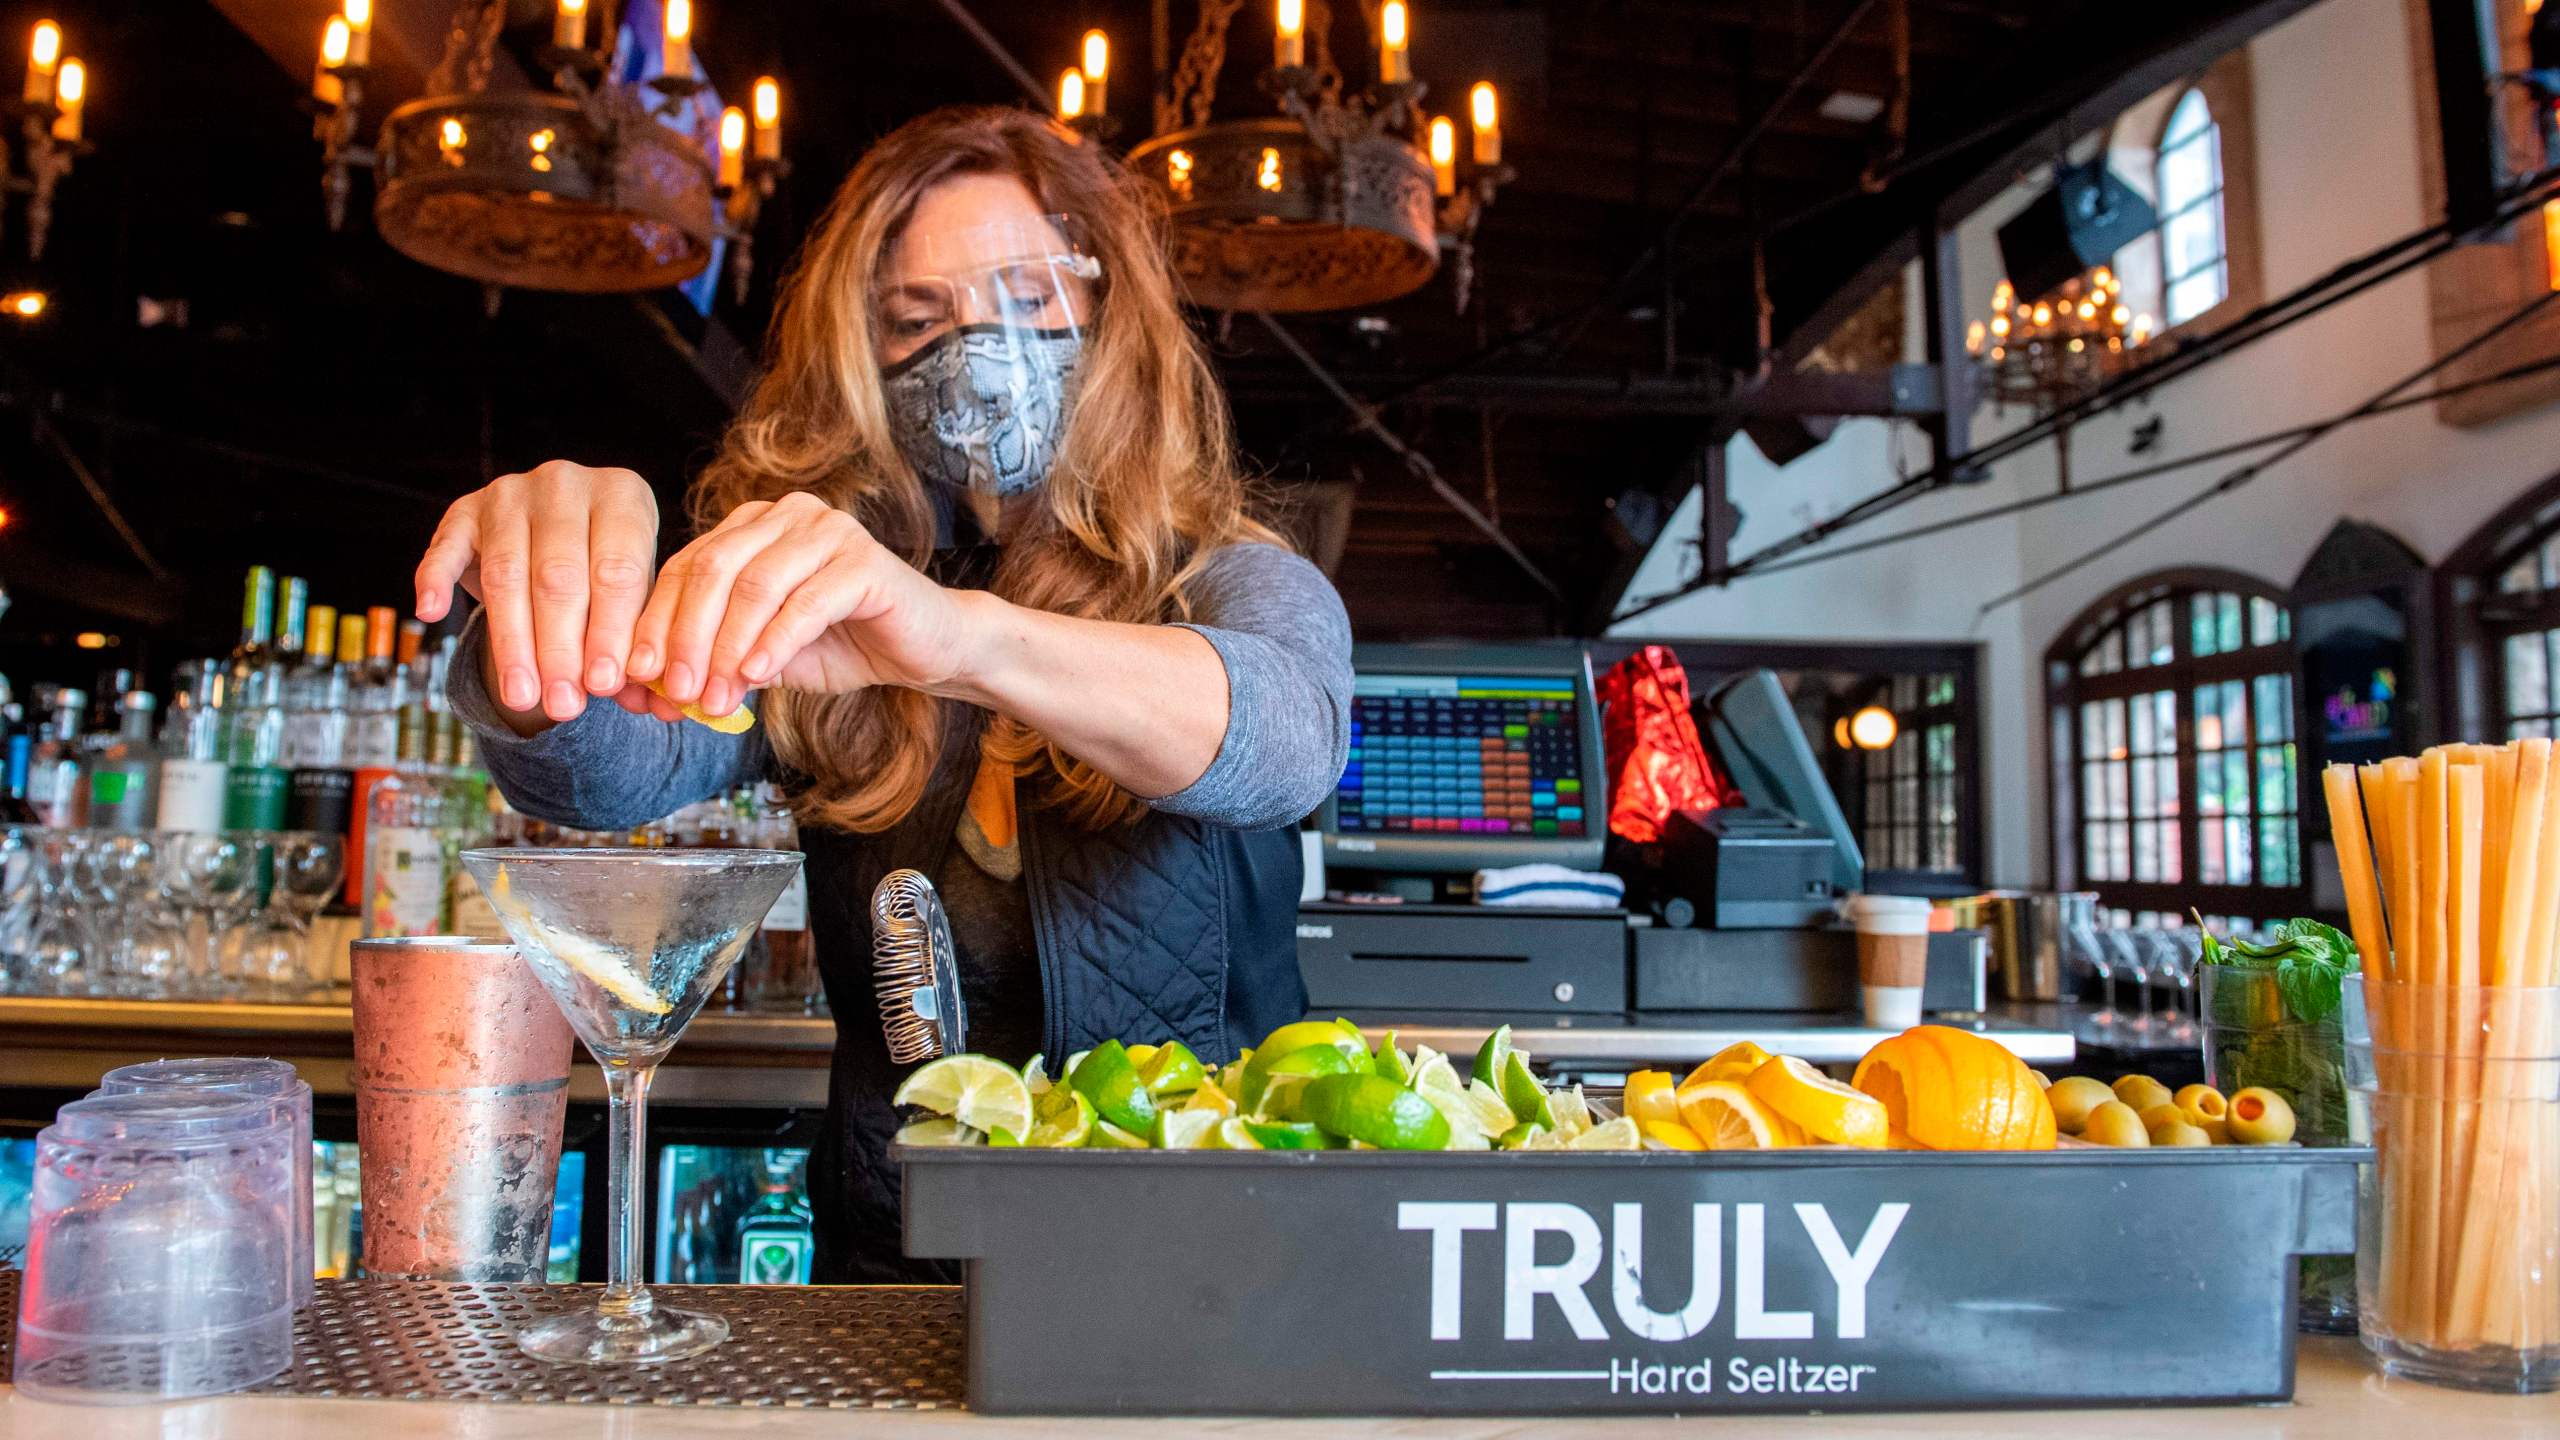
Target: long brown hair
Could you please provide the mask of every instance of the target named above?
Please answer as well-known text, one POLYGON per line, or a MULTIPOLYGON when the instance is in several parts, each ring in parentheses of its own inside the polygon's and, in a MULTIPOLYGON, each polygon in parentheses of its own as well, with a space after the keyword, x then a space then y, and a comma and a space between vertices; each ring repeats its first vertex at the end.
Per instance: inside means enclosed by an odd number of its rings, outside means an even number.
MULTIPOLYGON (((1102 270, 1062 449, 1031 510, 1008 535, 990 589, 1016 604, 1079 617, 1152 624, 1186 617, 1188 588, 1200 560, 1221 543, 1278 538, 1248 515, 1222 394, 1178 303, 1163 244, 1160 213, 1141 186, 1091 144, 1025 110, 950 106, 909 121, 868 151, 838 192, 781 289, 764 376, 689 498, 694 524, 707 528, 740 504, 806 489, 854 515, 890 548, 922 567, 936 541, 930 497, 892 439, 871 315, 875 276, 919 197, 942 180, 972 173, 1017 177, 1049 212, 1072 216, 1102 270)), ((778 759, 807 778, 793 802, 803 821, 868 833, 895 826, 920 800, 943 745, 945 702, 912 690, 882 687, 841 695, 772 692, 761 707, 778 759)), ((1019 722, 996 716, 985 752, 1022 770, 1037 802, 1062 807, 1071 822, 1092 830, 1136 817, 1144 802, 1019 722)))

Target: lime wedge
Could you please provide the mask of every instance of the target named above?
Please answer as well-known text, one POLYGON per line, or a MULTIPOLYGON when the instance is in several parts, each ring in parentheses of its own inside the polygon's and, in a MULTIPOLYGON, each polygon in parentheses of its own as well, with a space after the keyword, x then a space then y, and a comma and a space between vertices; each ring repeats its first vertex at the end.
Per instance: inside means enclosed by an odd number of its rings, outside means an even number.
MULTIPOLYGON (((1359 1069, 1368 1069, 1370 1061, 1368 1046, 1335 1022, 1303 1021, 1279 1027, 1251 1052, 1245 1061, 1241 1087, 1236 1098, 1243 1109, 1251 1111, 1261 1110, 1262 1094, 1275 1062, 1314 1047, 1333 1048, 1347 1059, 1357 1059, 1359 1069)), ((1295 1073, 1338 1073, 1301 1070, 1295 1073)))
POLYGON ((893 1103, 918 1107, 982 1131, 1003 1130, 1020 1137, 1032 1129, 1032 1097, 1020 1073, 999 1061, 980 1055, 957 1055, 930 1062, 910 1075, 893 1096, 893 1103))
POLYGON ((1254 1135, 1248 1122, 1234 1117, 1221 1120, 1210 1133, 1208 1148, 1228 1150, 1258 1150, 1265 1147, 1254 1135))
POLYGON ((1308 1118, 1330 1133, 1385 1149, 1436 1150, 1446 1148, 1452 1132, 1449 1123, 1429 1100, 1402 1085, 1375 1075, 1343 1073, 1311 1080, 1301 1102, 1308 1118))
POLYGON ((1133 1133, 1106 1120, 1097 1121, 1087 1143, 1089 1148, 1145 1149, 1154 1148, 1145 1136, 1133 1133))
POLYGON ((1416 1092, 1435 1107, 1450 1126, 1450 1138, 1445 1148, 1452 1150, 1481 1151, 1492 1148, 1492 1142, 1483 1126, 1476 1108, 1464 1091, 1437 1089, 1416 1092))
POLYGON ((892 1143, 912 1145, 973 1145, 981 1143, 985 1138, 980 1132, 947 1117, 934 1117, 906 1125, 895 1133, 892 1143))
POLYGON ((1569 1147, 1576 1150, 1638 1150, 1643 1148, 1639 1127, 1633 1119, 1622 1116, 1591 1128, 1568 1140, 1569 1147))
POLYGON ((1530 1070, 1526 1056, 1519 1051, 1508 1051, 1502 1061, 1498 1086, 1501 1097, 1516 1118, 1556 1128, 1556 1116, 1549 1097, 1530 1070))
POLYGON ((1366 1052, 1357 1063, 1340 1048, 1329 1043, 1318 1043, 1264 1060, 1272 1051, 1260 1052, 1247 1068, 1242 1108, 1254 1114, 1281 1117, 1301 1087, 1284 1083, 1294 1080, 1351 1073, 1356 1069, 1365 1069, 1366 1052), (1286 1093, 1274 1095, 1275 1085, 1286 1093))
POLYGON ((1060 1085, 1043 1095, 1035 1113, 1035 1124, 1023 1143, 1037 1148, 1071 1148, 1085 1145, 1091 1137, 1097 1116, 1091 1101, 1069 1088, 1060 1085))
POLYGON ((1505 1061, 1513 1051, 1511 1027, 1507 1024, 1499 1027, 1487 1036, 1476 1055, 1471 1077, 1499 1087, 1505 1061))
POLYGON ((1592 1128, 1595 1122, 1580 1085, 1547 1093, 1554 1120, 1554 1127, 1559 1134, 1569 1139, 1577 1137, 1592 1128))
POLYGON ((1043 1054, 1036 1053, 1021 1067, 1025 1082, 1035 1097, 1045 1094, 1051 1087, 1051 1081, 1045 1070, 1045 1058, 1043 1054))
POLYGON ((1396 1033, 1390 1029, 1383 1038, 1373 1057, 1372 1070, 1374 1074, 1401 1085, 1411 1085, 1414 1072, 1399 1047, 1396 1033))
POLYGON ((1208 1148, 1222 1117, 1206 1111, 1170 1110, 1158 1113, 1154 1144, 1161 1149, 1185 1149, 1208 1148))
POLYGON ((1130 1059, 1133 1064, 1143 1068, 1155 1054, 1159 1047, 1152 1044, 1137 1044, 1126 1047, 1130 1059))
POLYGON ((1282 1150, 1308 1150, 1340 1148, 1339 1143, 1317 1126, 1307 1122, 1248 1121, 1244 1122, 1245 1131, 1265 1149, 1282 1150))
POLYGON ((1531 1122, 1524 1121, 1516 1124, 1499 1136, 1497 1142, 1498 1148, 1506 1150, 1529 1148, 1534 1140, 1551 1133, 1547 1128, 1531 1122))
POLYGON ((1132 1061, 1138 1065, 1142 1082, 1149 1093, 1159 1097, 1187 1094, 1200 1088, 1207 1078, 1205 1069, 1194 1053, 1178 1042, 1168 1041, 1143 1059, 1133 1049, 1130 1053, 1132 1061))
POLYGON ((1234 1101, 1214 1085, 1204 1084, 1191 1093, 1180 1108, 1185 1111, 1213 1113, 1221 1118, 1231 1117, 1237 1113, 1234 1101))
POLYGON ((1490 1135, 1501 1135, 1516 1122, 1539 1123, 1534 1116, 1525 1117, 1516 1115, 1492 1086, 1480 1081, 1469 1081, 1464 1094, 1465 1102, 1473 1109, 1480 1127, 1490 1135))
POLYGON ((1140 1136, 1152 1131, 1157 1107, 1127 1049, 1118 1040, 1110 1040, 1090 1051, 1069 1074, 1070 1087, 1090 1100, 1101 1119, 1140 1136))

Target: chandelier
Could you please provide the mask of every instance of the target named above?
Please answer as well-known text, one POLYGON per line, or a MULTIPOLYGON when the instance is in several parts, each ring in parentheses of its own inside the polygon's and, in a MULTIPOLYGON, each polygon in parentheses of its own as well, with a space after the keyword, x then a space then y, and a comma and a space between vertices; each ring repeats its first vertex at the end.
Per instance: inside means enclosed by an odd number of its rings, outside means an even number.
MULTIPOLYGON (((71 173, 75 158, 91 151, 82 138, 89 77, 85 63, 63 53, 63 32, 55 21, 43 18, 32 27, 21 99, 14 108, 20 123, 25 175, 14 172, 4 139, 0 141, 0 187, 27 197, 25 219, 29 260, 41 260, 50 229, 56 186, 71 173)), ((28 291, 6 297, 5 309, 22 318, 31 318, 44 309, 42 292, 28 291)))
POLYGON ((732 283, 745 290, 755 216, 780 175, 779 89, 769 76, 753 85, 753 116, 734 106, 710 116, 691 53, 693 0, 664 0, 656 74, 631 79, 619 23, 597 26, 601 44, 590 44, 590 8, 611 9, 611 0, 556 0, 551 44, 536 52, 551 89, 493 92, 488 85, 507 0, 457 0, 442 60, 428 78, 427 93, 390 111, 372 149, 358 144, 372 0, 347 0, 325 26, 313 84, 329 223, 342 227, 356 169, 375 172, 375 225, 391 246, 422 263, 491 285, 589 294, 644 291, 683 283, 709 266, 717 240, 728 240, 732 283))
MULTIPOLYGON (((1410 12, 1405 0, 1388 0, 1375 11, 1376 80, 1350 96, 1330 50, 1330 10, 1324 0, 1275 0, 1272 63, 1260 79, 1277 113, 1246 118, 1212 118, 1229 30, 1245 0, 1204 0, 1172 83, 1156 102, 1153 135, 1128 152, 1128 167, 1160 192, 1168 208, 1173 263, 1192 303, 1215 309, 1306 313, 1374 305, 1406 295, 1430 281, 1446 253, 1454 258, 1458 307, 1463 311, 1471 285, 1473 236, 1482 214, 1511 172, 1502 164, 1496 93, 1488 82, 1470 92, 1471 147, 1462 168, 1453 119, 1424 112, 1425 85, 1412 77, 1410 12)), ((1102 144, 1117 131, 1107 103, 1109 44, 1094 30, 1059 83, 1058 118, 1102 144)))
POLYGON ((2046 415, 2095 388, 2124 367, 2126 354, 2145 345, 2152 335, 2152 317, 2135 313, 2123 299, 2121 279, 2109 267, 2100 266, 2066 281, 2046 299, 2021 304, 2008 279, 2000 280, 1991 294, 1988 319, 1971 322, 1966 333, 1967 352, 1974 357, 1981 388, 2002 411, 2013 403, 2046 415))

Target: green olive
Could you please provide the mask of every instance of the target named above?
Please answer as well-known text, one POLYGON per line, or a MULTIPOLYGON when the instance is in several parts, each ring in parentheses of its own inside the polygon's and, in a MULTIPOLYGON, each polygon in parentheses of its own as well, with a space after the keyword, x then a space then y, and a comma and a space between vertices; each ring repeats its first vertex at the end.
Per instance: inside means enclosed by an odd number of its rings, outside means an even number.
POLYGON ((2102 1082, 2089 1077, 2071 1076, 2056 1082, 2047 1093, 2055 1115, 2057 1129, 2064 1134, 2078 1134, 2089 1112, 2096 1106, 2114 1101, 2113 1092, 2102 1082))
POLYGON ((2164 1103, 2143 1108, 2139 1113, 2138 1117, 2147 1133, 2155 1133, 2162 1127, 2170 1124, 2187 1123, 2185 1114, 2176 1105, 2164 1103))
POLYGON ((2114 1097, 2138 1113, 2157 1105, 2174 1103, 2174 1096, 2170 1090, 2151 1076, 2139 1074, 2129 1074, 2118 1078, 2113 1085, 2114 1097))
POLYGON ((2121 1147, 2147 1147, 2151 1142, 2137 1114, 2122 1102, 2112 1100, 2098 1105, 2087 1113, 2079 1137, 2093 1144, 2121 1147))
POLYGON ((2161 1147, 2205 1147, 2211 1144, 2209 1136, 2199 1127, 2181 1120, 2175 1120, 2151 1130, 2147 1136, 2151 1145, 2161 1147))
POLYGON ((2226 1119, 2229 1105, 2223 1095, 2210 1085, 2192 1083, 2175 1092, 2174 1103, 2189 1123, 2209 1130, 2211 1122, 2226 1119))
POLYGON ((2290 1105, 2280 1095, 2261 1087, 2247 1087, 2231 1096, 2227 1124, 2231 1141, 2246 1145, 2274 1145, 2290 1142, 2296 1130, 2296 1118, 2290 1105))

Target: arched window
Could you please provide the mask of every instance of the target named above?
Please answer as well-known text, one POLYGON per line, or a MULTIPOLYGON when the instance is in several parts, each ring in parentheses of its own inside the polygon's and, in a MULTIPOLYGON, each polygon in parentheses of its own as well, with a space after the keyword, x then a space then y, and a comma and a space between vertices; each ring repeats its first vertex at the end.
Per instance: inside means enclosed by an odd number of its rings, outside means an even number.
MULTIPOLYGON (((1968 868, 1961 835, 1964 795, 1959 736, 1963 714, 1955 672, 1921 675, 1904 673, 1878 685, 1865 702, 1888 708, 1896 720, 1896 738, 1884 749, 1861 751, 1864 786, 1861 845, 1869 871, 1893 873, 1898 881, 1962 876, 1968 868)), ((1852 706, 1844 709, 1835 724, 1845 728, 1852 706)))
POLYGON ((2223 572, 2191 572, 2142 581, 2093 607, 2048 652, 2048 698, 2051 709, 2054 872, 2061 887, 2097 891, 2104 906, 2135 923, 2178 924, 2192 906, 2217 923, 2281 918, 2300 912, 2305 895, 2298 822, 2294 669, 2290 613, 2263 583, 2223 572))
POLYGON ((2173 106, 2157 152, 2156 189, 2161 244, 2165 323, 2172 328, 2204 313, 2229 295, 2230 285, 2225 219, 2221 132, 2201 88, 2189 88, 2173 106))
POLYGON ((2473 571, 2485 581, 2472 612, 2489 673, 2488 692, 2497 733, 2506 737, 2554 735, 2560 720, 2560 609, 2560 499, 2546 499, 2525 515, 2503 517, 2507 523, 2494 526, 2484 562, 2473 571))

